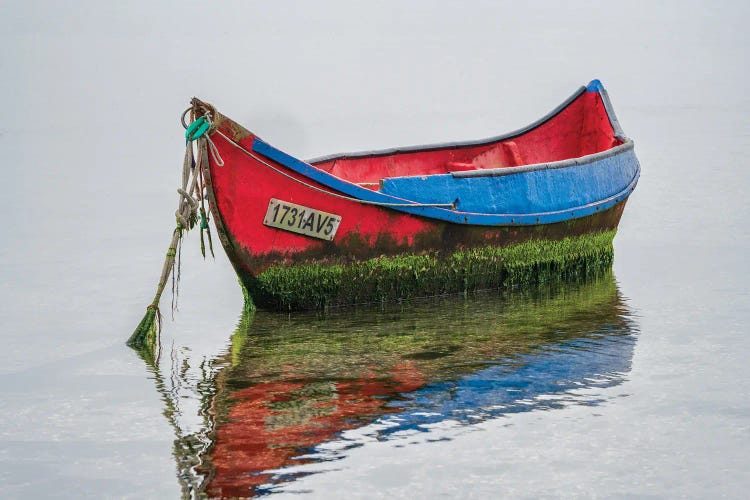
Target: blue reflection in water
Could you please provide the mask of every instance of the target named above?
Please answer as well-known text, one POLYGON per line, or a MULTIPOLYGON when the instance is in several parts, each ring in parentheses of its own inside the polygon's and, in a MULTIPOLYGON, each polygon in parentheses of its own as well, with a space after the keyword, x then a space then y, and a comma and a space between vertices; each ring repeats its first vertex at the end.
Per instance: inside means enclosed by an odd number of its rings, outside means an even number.
MULTIPOLYGON (((156 368, 157 386, 166 402, 165 414, 176 431, 175 452, 183 491, 199 491, 211 497, 242 497, 275 492, 282 484, 316 472, 308 464, 340 460, 350 450, 374 439, 391 440, 427 432, 437 424, 465 426, 519 412, 552 410, 570 405, 599 405, 607 400, 600 390, 623 383, 630 369, 638 328, 618 291, 611 273, 590 282, 542 287, 535 291, 498 296, 493 294, 447 298, 408 304, 387 310, 363 309, 316 315, 243 315, 227 352, 206 364, 198 381, 183 380, 185 387, 194 386, 206 422, 198 432, 186 432, 179 421, 178 400, 156 368)), ((448 434, 435 432, 435 439, 448 439, 448 434)), ((184 370, 172 368, 178 379, 184 370)))
MULTIPOLYGON (((412 436, 416 433, 429 433, 434 424, 447 423, 464 426, 515 413, 560 409, 568 405, 597 406, 609 399, 591 390, 614 387, 624 382, 630 369, 638 330, 625 308, 618 308, 603 325, 602 316, 591 322, 592 330, 558 332, 561 338, 538 345, 525 353, 499 357, 479 363, 481 367, 462 376, 431 382, 412 392, 400 394, 396 399, 390 398, 385 406, 393 412, 371 421, 371 431, 353 435, 341 434, 338 439, 310 448, 301 458, 304 462, 330 462, 345 458, 347 451, 363 446, 372 438, 384 441, 412 436)), ((280 490, 283 484, 308 475, 326 471, 290 465, 276 470, 267 484, 255 488, 255 494, 269 494, 280 490)), ((435 440, 450 440, 442 432, 435 440)), ((621 305, 619 295, 616 302, 621 305)))
POLYGON ((467 424, 511 413, 560 408, 570 403, 594 405, 604 401, 598 396, 574 396, 571 391, 590 388, 608 388, 622 383, 630 369, 636 337, 625 331, 615 330, 581 339, 572 339, 539 349, 535 352, 507 359, 499 358, 494 365, 458 379, 432 383, 390 404, 402 410, 398 415, 383 419, 389 426, 378 433, 378 439, 385 439, 398 432, 412 430, 427 431, 427 425, 449 420, 467 424))

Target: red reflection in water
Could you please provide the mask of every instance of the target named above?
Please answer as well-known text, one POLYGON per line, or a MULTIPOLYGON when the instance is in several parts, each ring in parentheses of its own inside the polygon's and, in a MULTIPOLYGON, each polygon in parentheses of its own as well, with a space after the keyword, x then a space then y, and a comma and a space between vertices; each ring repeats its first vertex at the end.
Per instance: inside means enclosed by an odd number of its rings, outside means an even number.
POLYGON ((276 382, 264 383, 238 391, 230 397, 235 401, 228 415, 228 422, 217 428, 211 453, 212 470, 206 493, 211 497, 244 497, 253 495, 253 488, 268 482, 272 474, 260 472, 302 462, 293 458, 308 448, 334 438, 339 432, 360 426, 367 421, 399 410, 385 407, 389 396, 414 391, 426 383, 411 362, 396 366, 388 378, 371 373, 351 381, 311 382, 276 382))

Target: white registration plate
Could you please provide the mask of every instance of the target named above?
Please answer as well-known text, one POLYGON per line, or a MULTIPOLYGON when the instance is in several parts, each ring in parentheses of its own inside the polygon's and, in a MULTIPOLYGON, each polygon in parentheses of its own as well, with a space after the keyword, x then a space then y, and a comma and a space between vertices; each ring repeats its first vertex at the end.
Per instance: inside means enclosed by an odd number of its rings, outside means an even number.
POLYGON ((276 199, 271 199, 263 223, 268 226, 300 234, 330 241, 334 238, 342 218, 338 215, 276 199))

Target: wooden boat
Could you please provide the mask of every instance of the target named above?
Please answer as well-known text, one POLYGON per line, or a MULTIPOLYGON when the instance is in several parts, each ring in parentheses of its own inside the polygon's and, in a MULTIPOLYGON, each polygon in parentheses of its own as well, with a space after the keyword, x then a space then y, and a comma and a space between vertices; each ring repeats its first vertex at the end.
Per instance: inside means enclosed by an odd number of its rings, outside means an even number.
POLYGON ((590 272, 612 264, 612 240, 626 201, 638 181, 640 169, 632 141, 623 134, 603 85, 595 79, 537 122, 512 133, 481 140, 341 154, 303 161, 279 150, 197 98, 192 101, 191 116, 211 124, 199 147, 209 204, 222 243, 247 293, 246 297, 259 307, 280 310, 310 309, 506 286, 590 272))

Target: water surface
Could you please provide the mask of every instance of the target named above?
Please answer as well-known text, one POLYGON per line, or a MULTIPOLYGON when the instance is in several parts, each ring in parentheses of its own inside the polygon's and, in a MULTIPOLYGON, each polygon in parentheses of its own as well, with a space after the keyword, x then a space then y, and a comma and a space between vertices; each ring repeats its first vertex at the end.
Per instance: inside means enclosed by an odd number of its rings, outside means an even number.
POLYGON ((591 2, 478 2, 462 9, 450 2, 412 2, 389 6, 371 2, 277 3, 106 3, 86 1, 68 5, 54 3, 0 4, 0 93, 5 97, 0 132, 4 179, 0 261, 0 489, 4 498, 178 498, 184 491, 239 489, 281 498, 302 493, 314 498, 744 497, 750 487, 749 318, 750 177, 744 171, 750 140, 750 100, 748 96, 748 3, 629 2, 617 7, 591 2), (634 138, 642 169, 640 183, 628 203, 616 238, 613 279, 510 297, 495 293, 316 316, 239 316, 243 300, 234 274, 223 253, 202 263, 195 234, 185 241, 179 311, 166 319, 159 365, 150 365, 124 345, 150 299, 172 230, 183 147, 178 116, 196 94, 274 144, 304 159, 336 152, 485 137, 515 129, 540 117, 593 77, 605 82, 625 132, 634 138), (232 448, 271 451, 238 458, 232 448))
POLYGON ((571 404, 597 406, 609 397, 581 390, 613 387, 624 381, 630 368, 637 328, 618 291, 613 276, 609 273, 586 282, 548 285, 531 290, 514 290, 500 296, 495 292, 414 301, 399 305, 290 316, 260 312, 243 315, 224 354, 195 364, 188 352, 170 351, 166 368, 144 355, 165 405, 165 415, 176 432, 174 453, 184 491, 205 493, 212 497, 243 497, 276 491, 278 485, 315 472, 315 468, 299 466, 342 459, 348 450, 365 445, 368 440, 404 442, 416 433, 426 434, 428 440, 451 440, 445 434, 430 431, 437 425, 469 426, 515 413, 559 409, 571 404), (195 430, 186 432, 181 423, 183 399, 198 399, 203 423, 195 430))

